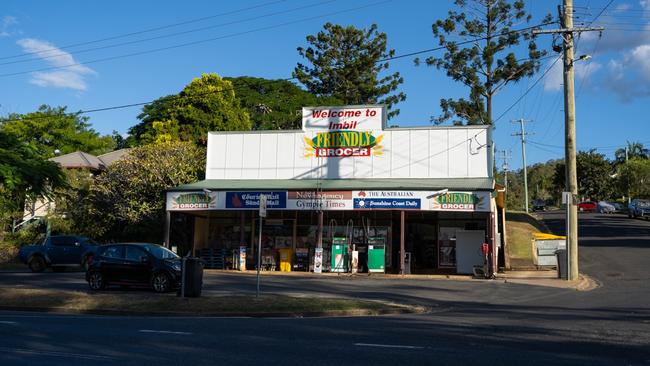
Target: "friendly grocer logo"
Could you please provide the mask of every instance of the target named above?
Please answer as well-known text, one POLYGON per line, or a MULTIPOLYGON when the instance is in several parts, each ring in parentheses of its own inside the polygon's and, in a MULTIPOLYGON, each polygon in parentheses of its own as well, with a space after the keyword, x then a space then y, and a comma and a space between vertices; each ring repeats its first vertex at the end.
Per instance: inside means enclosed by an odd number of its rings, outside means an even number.
POLYGON ((455 210, 474 211, 484 204, 484 198, 472 193, 456 192, 449 193, 436 197, 431 200, 431 208, 435 210, 455 210))
POLYGON ((215 208, 216 206, 217 196, 212 194, 204 193, 182 193, 172 198, 172 209, 202 209, 215 208))
POLYGON ((336 131, 332 132, 319 132, 311 139, 304 137, 305 147, 305 157, 341 157, 360 156, 383 155, 381 143, 385 135, 376 136, 370 131, 336 131))

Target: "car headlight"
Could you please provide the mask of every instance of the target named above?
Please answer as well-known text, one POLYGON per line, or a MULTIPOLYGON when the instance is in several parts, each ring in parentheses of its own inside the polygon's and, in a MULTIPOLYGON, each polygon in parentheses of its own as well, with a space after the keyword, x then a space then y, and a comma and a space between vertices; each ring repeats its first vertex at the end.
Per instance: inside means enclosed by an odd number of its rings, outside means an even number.
POLYGON ((181 271, 181 264, 179 263, 173 263, 172 266, 173 269, 177 271, 181 271))

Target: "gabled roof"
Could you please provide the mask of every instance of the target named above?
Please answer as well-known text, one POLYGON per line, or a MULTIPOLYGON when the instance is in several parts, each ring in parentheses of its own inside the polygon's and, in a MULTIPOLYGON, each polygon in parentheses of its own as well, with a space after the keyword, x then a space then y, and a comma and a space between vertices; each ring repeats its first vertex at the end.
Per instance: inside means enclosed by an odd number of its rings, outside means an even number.
POLYGON ((57 163, 64 168, 72 169, 73 168, 84 168, 97 170, 104 169, 106 166, 102 161, 95 156, 81 151, 77 151, 75 152, 51 158, 49 160, 57 163))
POLYGON ((105 166, 109 166, 116 161, 119 160, 130 152, 131 148, 127 148, 125 149, 121 149, 117 150, 104 154, 98 156, 98 158, 105 166))
POLYGON ((105 169, 116 161, 119 160, 128 153, 131 149, 122 149, 114 151, 98 156, 99 157, 80 151, 78 151, 71 153, 51 158, 49 160, 58 163, 62 167, 68 169, 79 169, 83 168, 87 169, 100 170, 105 169))

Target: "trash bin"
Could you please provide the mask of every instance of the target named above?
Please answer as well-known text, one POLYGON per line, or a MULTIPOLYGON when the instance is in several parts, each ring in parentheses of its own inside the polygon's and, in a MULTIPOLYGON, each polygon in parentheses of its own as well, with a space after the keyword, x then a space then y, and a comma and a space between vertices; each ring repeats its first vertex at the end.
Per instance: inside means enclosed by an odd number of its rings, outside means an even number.
POLYGON ((202 289, 203 267, 203 263, 199 258, 189 257, 184 257, 182 260, 181 272, 182 270, 181 287, 179 295, 185 297, 200 297, 202 289))
POLYGON ((556 251, 555 252, 557 259, 557 268, 558 278, 566 280, 568 279, 567 262, 567 253, 566 249, 560 249, 556 251))

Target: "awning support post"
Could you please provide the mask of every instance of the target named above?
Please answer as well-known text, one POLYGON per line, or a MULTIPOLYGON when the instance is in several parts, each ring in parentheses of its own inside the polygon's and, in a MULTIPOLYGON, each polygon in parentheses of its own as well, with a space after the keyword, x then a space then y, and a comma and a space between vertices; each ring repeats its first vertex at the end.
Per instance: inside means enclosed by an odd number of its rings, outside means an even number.
POLYGON ((170 221, 171 212, 167 210, 166 211, 165 223, 164 240, 164 244, 166 248, 171 250, 170 237, 170 227, 171 219, 170 221))
POLYGON ((404 276, 405 270, 405 211, 401 209, 400 214, 400 274, 404 276))

